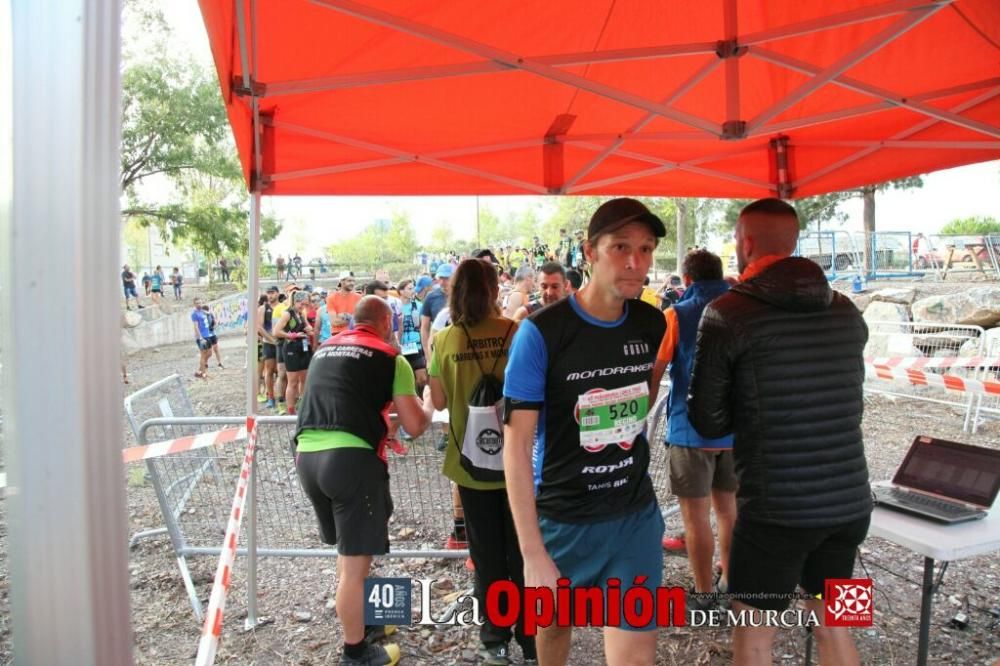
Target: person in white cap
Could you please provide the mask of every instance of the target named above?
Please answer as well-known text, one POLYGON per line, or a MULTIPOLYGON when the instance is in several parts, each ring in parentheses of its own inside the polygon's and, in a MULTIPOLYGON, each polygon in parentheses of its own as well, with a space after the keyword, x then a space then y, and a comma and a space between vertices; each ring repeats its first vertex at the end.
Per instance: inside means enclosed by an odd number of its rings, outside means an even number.
POLYGON ((361 295, 354 291, 355 279, 351 271, 342 271, 339 277, 340 281, 338 290, 330 293, 327 298, 327 312, 330 319, 331 335, 335 335, 349 328, 351 318, 357 304, 361 299, 361 295))

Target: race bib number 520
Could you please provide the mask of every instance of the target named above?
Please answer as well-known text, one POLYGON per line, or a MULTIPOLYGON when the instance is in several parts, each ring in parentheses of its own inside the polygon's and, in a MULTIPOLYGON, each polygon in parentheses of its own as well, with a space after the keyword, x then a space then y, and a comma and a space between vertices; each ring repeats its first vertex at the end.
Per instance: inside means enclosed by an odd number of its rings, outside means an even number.
POLYGON ((609 444, 624 445, 629 448, 636 437, 644 431, 648 410, 648 386, 645 381, 625 387, 611 390, 600 389, 579 396, 577 405, 579 417, 581 446, 591 450, 598 450, 609 444))

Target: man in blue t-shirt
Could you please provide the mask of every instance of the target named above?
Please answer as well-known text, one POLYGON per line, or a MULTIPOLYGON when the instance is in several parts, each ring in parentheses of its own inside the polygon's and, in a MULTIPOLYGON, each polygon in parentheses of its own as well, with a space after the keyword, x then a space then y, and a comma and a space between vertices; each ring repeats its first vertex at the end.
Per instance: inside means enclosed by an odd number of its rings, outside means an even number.
MULTIPOLYGON (((652 591, 661 584, 662 570, 661 542, 664 526, 648 472, 649 446, 645 436, 651 372, 666 325, 660 310, 638 300, 659 239, 666 235, 663 223, 638 200, 623 198, 605 202, 590 220, 584 251, 593 268, 592 280, 576 294, 535 313, 522 322, 510 349, 505 381, 505 471, 510 504, 525 563, 525 585, 556 589, 559 577, 569 578, 572 587, 608 587, 610 579, 617 578, 626 590, 636 579, 652 591)), ((603 629, 607 662, 654 664, 656 644, 655 621, 632 627, 622 618, 603 629)), ((571 628, 551 626, 541 629, 536 640, 540 664, 565 664, 570 647, 571 628)))

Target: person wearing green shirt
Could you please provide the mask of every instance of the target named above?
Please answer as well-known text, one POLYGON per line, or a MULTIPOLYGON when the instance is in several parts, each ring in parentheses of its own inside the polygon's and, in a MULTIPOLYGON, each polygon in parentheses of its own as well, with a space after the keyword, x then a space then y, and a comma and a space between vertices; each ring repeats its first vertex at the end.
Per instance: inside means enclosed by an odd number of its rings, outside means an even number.
POLYGON ((296 426, 296 468, 304 491, 314 507, 323 541, 338 546, 336 607, 343 629, 344 646, 340 664, 349 666, 397 664, 400 649, 394 644, 379 645, 375 641, 393 632, 394 627, 364 626, 364 581, 369 574, 373 556, 389 552, 388 521, 393 511, 386 453, 390 427, 390 410, 394 409, 402 426, 417 437, 429 426, 433 409, 426 391, 424 402, 417 397, 412 368, 391 344, 394 315, 387 302, 376 296, 362 297, 354 309, 354 329, 329 338, 313 355, 306 379, 305 391, 296 426))
MULTIPOLYGON (((470 395, 485 373, 491 373, 502 381, 507 354, 516 326, 515 322, 501 316, 497 303, 499 293, 498 274, 491 263, 479 259, 467 259, 460 264, 453 277, 449 303, 452 324, 435 334, 429 373, 431 396, 436 409, 449 409, 450 427, 442 473, 457 485, 464 510, 466 531, 471 558, 475 566, 475 591, 481 607, 485 607, 485 596, 490 585, 501 580, 509 580, 523 588, 523 562, 503 481, 481 481, 474 479, 461 463, 461 448, 468 420, 470 395)), ((526 662, 536 659, 534 639, 524 635, 522 615, 514 628, 493 626, 487 618, 480 628, 480 654, 483 664, 501 666, 511 663, 509 643, 512 634, 520 646, 526 662)))

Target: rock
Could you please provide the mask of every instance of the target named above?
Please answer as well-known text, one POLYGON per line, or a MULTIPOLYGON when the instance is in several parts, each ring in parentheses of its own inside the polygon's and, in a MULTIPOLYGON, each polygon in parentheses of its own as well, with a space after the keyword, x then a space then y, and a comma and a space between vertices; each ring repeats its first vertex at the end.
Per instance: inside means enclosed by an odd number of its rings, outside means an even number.
POLYGON ((295 621, 301 623, 305 623, 309 622, 313 619, 313 615, 307 611, 301 611, 297 610, 293 614, 295 621))
MULTIPOLYGON (((865 310, 864 319, 868 322, 909 322, 910 318, 908 310, 905 305, 894 303, 872 301, 865 310)), ((901 332, 906 329, 904 327, 899 327, 901 332)))
POLYGON ((134 328, 140 325, 143 321, 143 317, 135 311, 127 311, 123 313, 121 324, 123 328, 134 328))
POLYGON ((326 609, 329 610, 334 610, 336 607, 336 602, 335 598, 330 597, 327 601, 325 605, 326 609))
POLYGON ((455 584, 450 578, 446 578, 435 582, 435 586, 434 586, 436 590, 447 591, 455 589, 455 584))
POLYGON ((474 663, 478 660, 477 655, 474 651, 466 649, 462 651, 461 656, 464 662, 469 663, 474 663))
POLYGON ((397 534, 397 538, 401 540, 405 540, 411 538, 416 534, 416 530, 411 527, 403 527, 397 534))
POLYGON ((913 321, 972 325, 990 327, 1000 323, 1000 287, 976 287, 962 292, 919 299, 912 304, 913 321))
POLYGON ((894 303, 880 302, 872 302, 865 311, 863 317, 869 327, 869 338, 864 351, 864 356, 884 357, 901 356, 905 357, 923 355, 913 346, 913 337, 910 333, 909 327, 893 325, 896 323, 902 324, 910 321, 906 306, 894 303))
POLYGON ((871 301, 876 301, 894 303, 906 305, 911 305, 916 298, 916 291, 913 289, 904 289, 888 288, 876 291, 870 294, 871 301))
POLYGON ((860 312, 865 312, 872 300, 871 294, 855 294, 850 296, 851 299, 860 312))

